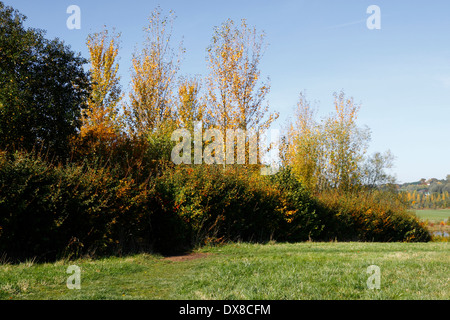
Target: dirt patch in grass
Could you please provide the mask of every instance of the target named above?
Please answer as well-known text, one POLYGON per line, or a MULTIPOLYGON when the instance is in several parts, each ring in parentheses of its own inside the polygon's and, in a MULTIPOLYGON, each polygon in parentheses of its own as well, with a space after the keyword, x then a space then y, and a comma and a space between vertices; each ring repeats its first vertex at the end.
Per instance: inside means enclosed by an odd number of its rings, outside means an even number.
POLYGON ((192 253, 188 254, 173 256, 169 256, 164 258, 163 260, 175 262, 180 262, 193 260, 198 259, 205 258, 210 255, 212 254, 210 253, 192 253))

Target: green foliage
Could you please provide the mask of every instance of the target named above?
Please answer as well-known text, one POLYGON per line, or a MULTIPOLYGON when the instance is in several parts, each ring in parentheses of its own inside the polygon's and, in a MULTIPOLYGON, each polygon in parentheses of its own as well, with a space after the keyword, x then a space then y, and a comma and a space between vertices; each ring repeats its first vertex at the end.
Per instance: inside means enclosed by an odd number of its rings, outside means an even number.
POLYGON ((79 126, 80 110, 85 107, 89 90, 89 81, 88 76, 82 68, 86 60, 76 55, 58 39, 52 40, 45 39, 43 31, 30 28, 26 29, 23 25, 26 17, 0 2, 0 139, 0 148, 18 149, 23 148, 30 150, 35 148, 53 153, 60 156, 66 155, 68 150, 68 137, 75 134, 79 126))
POLYGON ((171 138, 172 132, 178 128, 175 125, 172 121, 166 121, 164 126, 146 134, 147 152, 147 156, 153 160, 157 160, 170 161, 171 157, 172 150, 176 144, 171 138))
POLYGON ((114 166, 107 162, 93 159, 83 163, 53 164, 35 155, 17 152, 13 154, 3 152, 0 157, 0 251, 12 258, 24 259, 34 257, 41 259, 52 259, 62 256, 69 256, 115 254, 151 250, 167 254, 188 250, 192 247, 229 241, 250 241, 263 242, 271 240, 284 241, 325 240, 400 241, 429 241, 429 236, 425 229, 418 221, 403 210, 402 203, 381 193, 343 194, 324 194, 318 199, 311 197, 292 175, 289 170, 283 170, 273 177, 260 176, 255 168, 213 166, 170 166, 161 164, 157 167, 139 165, 140 160, 128 167, 114 166))
POLYGON ((61 255, 102 254, 119 253, 127 248, 138 249, 151 244, 148 232, 149 226, 148 219, 153 197, 149 196, 151 190, 147 184, 136 184, 132 176, 122 176, 119 169, 108 167, 93 163, 61 165, 54 165, 35 156, 19 153, 9 155, 3 153, 0 163, 0 251, 17 258, 34 257, 41 259, 52 259, 61 255))
POLYGON ((267 241, 278 232, 278 224, 283 220, 276 210, 278 202, 276 192, 272 189, 267 187, 263 181, 259 181, 257 176, 251 172, 232 168, 224 168, 220 166, 178 166, 174 170, 166 172, 160 181, 160 189, 164 190, 171 201, 174 212, 185 225, 192 245, 199 245, 210 242, 237 240, 248 241, 267 241))
POLYGON ((397 193, 389 191, 374 190, 364 192, 342 193, 331 191, 322 193, 319 197, 319 201, 323 207, 329 211, 329 221, 325 222, 326 227, 324 231, 327 237, 339 240, 380 241, 398 241, 415 242, 430 241, 431 237, 426 228, 424 223, 420 222, 415 215, 407 211, 407 205, 397 193))
POLYGON ((282 204, 281 210, 286 218, 281 238, 286 241, 303 241, 313 239, 321 239, 324 226, 322 219, 320 215, 323 212, 317 202, 296 178, 289 167, 282 170, 272 177, 272 181, 279 193, 279 197, 282 204))

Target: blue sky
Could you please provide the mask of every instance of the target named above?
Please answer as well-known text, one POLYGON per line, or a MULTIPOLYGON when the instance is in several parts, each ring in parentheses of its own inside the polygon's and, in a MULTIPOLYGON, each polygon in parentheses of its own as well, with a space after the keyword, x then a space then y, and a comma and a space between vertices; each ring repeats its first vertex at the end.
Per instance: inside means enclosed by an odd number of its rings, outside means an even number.
POLYGON ((130 61, 133 50, 142 43, 147 18, 158 4, 166 12, 173 9, 177 17, 174 27, 174 40, 183 40, 186 51, 181 67, 181 74, 206 74, 205 49, 209 45, 214 28, 230 17, 236 21, 246 18, 249 24, 266 33, 268 46, 260 65, 262 76, 270 77, 271 91, 268 99, 271 110, 281 113, 275 127, 282 127, 292 116, 300 91, 306 92, 307 99, 319 101, 319 117, 333 112, 333 92, 342 90, 361 104, 359 124, 368 126, 372 133, 369 153, 390 149, 396 157, 393 172, 400 182, 416 181, 422 178, 444 178, 450 171, 450 1, 437 1, 327 0, 287 1, 242 0, 238 1, 193 0, 173 1, 133 0, 126 1, 86 0, 10 0, 4 2, 28 16, 27 25, 47 30, 47 38, 57 37, 88 58, 85 42, 87 34, 101 30, 103 24, 122 33, 122 49, 120 53, 120 70, 124 90, 128 89, 130 61), (70 30, 66 27, 67 7, 73 4, 81 8, 81 30, 70 30), (366 11, 371 4, 381 8, 381 30, 369 30, 365 22, 370 15, 366 11))

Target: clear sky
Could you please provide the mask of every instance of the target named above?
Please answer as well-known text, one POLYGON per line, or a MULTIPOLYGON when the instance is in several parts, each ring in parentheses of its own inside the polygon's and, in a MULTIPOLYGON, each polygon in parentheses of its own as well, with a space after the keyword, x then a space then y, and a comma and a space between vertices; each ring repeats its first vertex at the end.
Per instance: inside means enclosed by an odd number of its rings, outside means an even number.
POLYGON ((342 90, 361 104, 359 124, 368 126, 372 133, 369 153, 390 149, 396 157, 393 172, 400 182, 416 181, 422 178, 445 178, 450 169, 450 1, 400 0, 393 1, 379 0, 304 0, 270 0, 189 0, 166 1, 138 0, 121 1, 115 0, 2 0, 28 17, 26 25, 46 30, 48 39, 58 37, 84 56, 88 57, 85 41, 88 34, 101 30, 103 24, 122 33, 122 49, 120 53, 120 70, 124 90, 128 89, 131 54, 143 41, 143 29, 151 12, 159 5, 167 14, 169 10, 175 11, 174 40, 183 38, 186 51, 181 67, 181 74, 206 74, 205 50, 210 42, 214 28, 230 17, 236 21, 245 18, 249 24, 266 33, 268 46, 260 65, 262 76, 270 77, 271 91, 268 98, 270 107, 281 115, 274 127, 282 127, 292 116, 300 92, 305 91, 308 99, 319 101, 320 115, 326 115, 333 111, 333 92, 342 90), (70 30, 66 27, 67 7, 72 4, 81 7, 81 30, 70 30), (366 12, 369 5, 377 5, 381 10, 381 30, 367 29, 366 21, 371 15, 366 12))

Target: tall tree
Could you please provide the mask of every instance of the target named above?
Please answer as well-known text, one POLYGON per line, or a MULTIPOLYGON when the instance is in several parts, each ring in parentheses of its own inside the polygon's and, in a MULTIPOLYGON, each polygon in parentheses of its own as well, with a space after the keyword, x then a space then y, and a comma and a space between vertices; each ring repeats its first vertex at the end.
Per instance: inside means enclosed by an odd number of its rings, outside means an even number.
POLYGON ((119 104, 123 96, 120 84, 120 77, 118 74, 119 65, 117 61, 119 46, 120 34, 110 34, 106 28, 101 32, 92 34, 88 36, 86 43, 90 54, 90 71, 92 83, 92 90, 88 102, 88 108, 83 111, 82 118, 81 137, 92 136, 100 140, 107 141, 115 138, 122 128, 120 115, 119 104))
POLYGON ((314 119, 314 111, 302 93, 297 107, 296 122, 290 125, 287 135, 287 154, 286 159, 287 165, 293 166, 293 171, 305 186, 312 191, 318 191, 329 188, 335 188, 347 191, 361 185, 361 173, 364 157, 370 136, 369 130, 365 128, 359 128, 356 123, 359 106, 355 105, 352 98, 346 98, 344 92, 336 93, 334 103, 335 113, 319 122, 314 119))
POLYGON ((322 177, 321 173, 324 158, 322 153, 324 149, 321 147, 322 133, 315 119, 315 111, 303 93, 300 94, 295 115, 295 122, 290 124, 288 128, 288 132, 286 137, 285 160, 292 168, 294 173, 305 187, 310 190, 316 189, 320 184, 322 177))
POLYGON ((334 116, 328 118, 324 123, 323 130, 325 134, 325 138, 323 142, 325 147, 327 160, 325 170, 326 174, 325 181, 327 181, 330 187, 338 188, 344 190, 350 190, 353 186, 357 186, 361 183, 360 168, 362 163, 367 149, 370 138, 370 133, 368 129, 359 128, 356 123, 357 118, 360 106, 354 103, 353 98, 346 98, 345 94, 342 90, 340 93, 335 93, 334 107, 336 112, 334 116))
MULTIPOLYGON (((149 25, 144 30, 146 33, 146 39, 144 47, 140 53, 135 53, 132 60, 132 89, 130 95, 130 104, 127 113, 131 131, 137 135, 142 136, 159 129, 163 126, 166 121, 172 121, 174 113, 173 98, 173 88, 179 68, 179 62, 180 56, 176 57, 174 50, 171 46, 171 42, 173 23, 175 18, 172 11, 169 16, 163 16, 160 8, 158 6, 149 18, 149 25)), ((180 51, 184 50, 180 43, 180 51)))
MULTIPOLYGON (((248 133, 255 132, 249 135, 245 145, 255 144, 257 133, 264 129, 268 129, 273 121, 278 118, 278 113, 268 113, 268 105, 266 101, 266 97, 270 89, 269 82, 260 82, 260 73, 259 66, 265 47, 265 34, 258 31, 254 28, 248 26, 246 20, 242 19, 240 25, 236 25, 233 20, 229 19, 220 26, 215 28, 211 43, 207 49, 208 55, 208 65, 210 72, 206 82, 207 88, 208 120, 208 125, 213 126, 220 130, 223 138, 227 136, 227 130, 241 130, 248 133)), ((225 143, 221 154, 229 156, 234 150, 227 150, 225 143)), ((253 157, 247 153, 248 158, 253 157)), ((256 154, 261 153, 257 150, 256 154)))
POLYGON ((192 131, 194 128, 194 122, 198 121, 202 121, 205 114, 205 107, 204 102, 201 95, 201 87, 200 80, 194 77, 181 77, 179 83, 177 91, 177 97, 176 104, 177 108, 176 112, 177 124, 179 127, 183 127, 188 129, 192 131))
POLYGON ((385 184, 391 184, 395 182, 395 178, 387 173, 386 173, 385 169, 392 169, 394 161, 394 157, 390 150, 383 153, 377 152, 367 158, 364 163, 362 167, 361 178, 361 182, 365 185, 373 188, 385 184))
POLYGON ((271 87, 268 82, 260 83, 260 74, 259 65, 265 46, 265 34, 257 32, 256 28, 248 26, 246 20, 241 20, 240 26, 236 26, 234 21, 229 19, 220 26, 215 28, 211 44, 208 48, 208 64, 210 71, 208 79, 208 89, 209 107, 215 124, 223 128, 257 129, 266 128, 278 117, 277 113, 268 114, 268 105, 264 103, 271 87), (265 115, 269 118, 264 119, 265 115))
POLYGON ((36 148, 63 157, 67 155, 69 138, 75 134, 80 126, 81 110, 86 107, 90 89, 89 75, 84 71, 83 66, 88 61, 73 52, 58 39, 52 40, 45 39, 43 31, 24 27, 25 16, 0 2, 0 148, 24 148, 29 150, 36 148))

